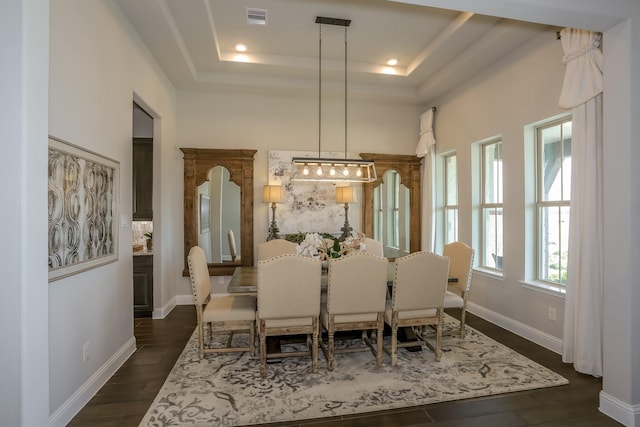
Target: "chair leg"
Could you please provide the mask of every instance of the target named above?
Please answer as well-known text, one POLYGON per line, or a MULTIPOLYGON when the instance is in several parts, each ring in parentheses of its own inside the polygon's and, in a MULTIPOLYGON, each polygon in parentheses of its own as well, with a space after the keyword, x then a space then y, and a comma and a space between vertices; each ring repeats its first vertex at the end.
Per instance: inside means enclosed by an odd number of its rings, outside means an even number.
POLYGON ((319 319, 316 317, 314 317, 313 320, 312 344, 312 372, 317 374, 318 366, 318 348, 319 326, 319 319))
POLYGON ((261 319, 260 322, 259 329, 258 334, 259 332, 260 347, 259 351, 260 355, 260 373, 262 378, 266 378, 266 330, 265 321, 261 319))
POLYGON ((398 327, 396 322, 392 327, 391 346, 391 366, 396 366, 397 360, 397 337, 398 327))
POLYGON ((382 367, 383 361, 383 334, 384 324, 383 315, 381 312, 378 316, 378 326, 376 336, 377 351, 376 352, 376 363, 377 367, 382 367))
POLYGON ((200 359, 203 359, 204 355, 204 326, 200 321, 198 329, 199 341, 199 355, 200 359))
POLYGON ((466 313, 466 307, 462 307, 460 322, 460 338, 464 338, 466 333, 465 327, 466 313))
POLYGON ((442 310, 439 310, 439 318, 438 323, 436 329, 436 344, 434 354, 435 352, 435 361, 438 362, 441 360, 442 353, 441 346, 442 337, 443 321, 443 315, 442 310))
POLYGON ((334 371, 334 356, 335 334, 335 327, 333 321, 333 315, 331 315, 329 323, 328 334, 328 338, 327 361, 327 371, 334 371))
POLYGON ((249 332, 249 340, 250 356, 253 357, 255 356, 255 326, 253 323, 250 327, 249 332))

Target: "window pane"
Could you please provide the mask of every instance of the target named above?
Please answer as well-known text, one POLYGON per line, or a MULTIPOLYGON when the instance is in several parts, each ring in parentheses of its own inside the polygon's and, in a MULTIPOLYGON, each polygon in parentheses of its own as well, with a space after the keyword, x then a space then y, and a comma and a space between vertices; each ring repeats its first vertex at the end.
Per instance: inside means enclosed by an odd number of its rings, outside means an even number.
POLYGON ((454 208, 446 208, 445 211, 445 221, 446 227, 445 244, 457 241, 458 239, 458 232, 457 228, 458 220, 458 210, 454 208))
POLYGON ((484 266, 497 269, 502 269, 502 265, 503 249, 502 245, 503 239, 503 212, 502 208, 483 208, 484 240, 484 245, 483 262, 484 266))
POLYGON ((570 121, 562 124, 563 158, 562 166, 563 176, 563 196, 562 200, 569 201, 571 196, 570 192, 571 186, 571 150, 572 128, 572 122, 570 121))
POLYGON ((541 180, 540 197, 542 201, 566 201, 570 200, 571 155, 570 145, 571 141, 571 122, 568 122, 544 128, 539 130, 540 147, 541 151, 540 156, 540 168, 539 175, 541 180))
POLYGON ((483 146, 483 153, 484 197, 484 203, 502 203, 502 169, 501 144, 498 142, 483 146))
POLYGON ((457 163, 456 156, 452 155, 445 158, 445 169, 446 173, 445 177, 446 183, 446 196, 445 205, 458 205, 457 194, 457 163))
POLYGON ((562 284, 566 284, 567 274, 568 243, 569 225, 569 207, 565 206, 554 206, 552 207, 541 207, 539 210, 539 218, 540 222, 539 227, 540 232, 539 241, 539 279, 562 284))
POLYGON ((376 240, 383 241, 383 218, 382 199, 383 195, 381 190, 382 186, 377 186, 379 187, 374 188, 374 219, 373 217, 374 225, 374 237, 376 240))

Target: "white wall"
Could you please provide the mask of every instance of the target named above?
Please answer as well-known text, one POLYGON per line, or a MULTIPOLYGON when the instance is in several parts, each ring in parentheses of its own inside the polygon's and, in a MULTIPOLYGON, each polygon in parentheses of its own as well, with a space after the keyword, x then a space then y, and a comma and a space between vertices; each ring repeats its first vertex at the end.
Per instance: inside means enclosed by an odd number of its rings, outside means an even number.
MULTIPOLYGON (((268 204, 262 203, 262 187, 268 182, 267 150, 318 151, 318 104, 317 93, 311 92, 306 97, 233 93, 212 93, 178 92, 177 119, 178 147, 256 149, 254 164, 254 244, 267 237, 271 213, 268 204)), ((366 102, 350 98, 348 106, 348 152, 355 157, 362 152, 414 154, 419 134, 419 115, 422 111, 415 106, 366 102)), ((323 96, 322 140, 321 151, 344 151, 344 118, 343 99, 323 96)), ((350 205, 349 220, 354 230, 360 227, 361 203, 350 205)), ((183 181, 183 161, 180 157, 175 159, 174 178, 178 183, 183 181)), ((186 296, 192 293, 187 279, 183 278, 176 292, 186 296)), ((181 216, 175 223, 174 233, 183 238, 183 224, 181 216)), ((174 251, 176 258, 183 257, 181 246, 175 246, 174 251)))
POLYGON ((473 191, 478 192, 477 183, 472 174, 472 143, 501 134, 503 143, 504 203, 504 277, 474 273, 471 301, 480 306, 557 338, 557 343, 562 337, 562 324, 564 317, 564 299, 524 287, 518 281, 525 279, 525 252, 527 241, 525 237, 525 165, 530 168, 534 160, 532 156, 525 157, 524 126, 564 112, 557 105, 564 72, 562 47, 553 30, 528 42, 512 55, 500 61, 452 93, 446 95, 435 103, 438 107, 435 123, 438 154, 455 151, 457 155, 459 194, 459 239, 470 244, 476 240, 472 223, 477 223, 478 210, 472 198, 473 191), (554 322, 547 319, 548 306, 556 309, 558 319, 554 322))
MULTIPOLYGON (((156 120, 154 151, 164 158, 174 145, 174 95, 172 87, 139 42, 113 1, 56 0, 51 2, 50 121, 50 134, 120 162, 120 180, 119 199, 121 219, 118 261, 49 284, 49 320, 50 408, 53 424, 64 424, 105 379, 136 349, 133 331, 132 255, 131 236, 132 102, 135 98, 156 120), (91 342, 89 359, 83 363, 83 344, 91 342)), ((161 264, 166 255, 162 248, 163 218, 154 219, 154 235, 161 243, 154 246, 156 264, 161 264)), ((156 274, 160 295, 172 293, 173 284, 156 274)), ((155 171, 157 176, 163 175, 164 165, 156 163, 155 171)), ((172 271, 171 280, 178 274, 172 271)))
POLYGON ((628 426, 640 426, 640 366, 635 355, 640 354, 640 330, 636 327, 640 322, 640 312, 635 308, 640 298, 640 288, 636 286, 640 271, 635 247, 640 238, 640 223, 636 220, 640 209, 640 193, 636 184, 640 181, 640 169, 636 167, 640 159, 640 148, 634 135, 640 134, 640 121, 632 119, 640 116, 640 88, 635 77, 640 69, 640 51, 636 48, 640 42, 640 3, 634 1, 614 0, 605 3, 595 0, 564 0, 561 6, 554 0, 538 0, 534 6, 529 0, 511 0, 478 2, 470 0, 406 0, 413 3, 471 11, 508 18, 579 28, 585 28, 603 32, 604 72, 603 112, 604 146, 604 275, 605 279, 603 309, 604 326, 603 333, 603 390, 600 396, 600 411, 628 426))
POLYGON ((0 424, 10 426, 44 426, 48 420, 48 384, 47 271, 46 261, 47 229, 46 223, 47 137, 48 108, 47 104, 49 44, 48 0, 31 0, 26 8, 23 0, 9 0, 2 3, 0 17, 0 130, 2 155, 0 159, 0 222, 2 226, 0 252, 0 376, 0 424))

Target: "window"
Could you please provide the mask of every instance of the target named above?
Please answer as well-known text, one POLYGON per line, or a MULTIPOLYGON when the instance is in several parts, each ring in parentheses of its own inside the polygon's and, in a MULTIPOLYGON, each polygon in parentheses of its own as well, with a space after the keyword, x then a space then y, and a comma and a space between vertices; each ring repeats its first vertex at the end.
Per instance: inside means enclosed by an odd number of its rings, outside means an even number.
POLYGON ((502 270, 503 250, 503 185, 502 162, 502 140, 494 140, 481 145, 481 216, 481 257, 480 262, 483 268, 502 270))
POLYGON ((373 239, 383 242, 384 241, 383 234, 384 212, 383 205, 382 190, 383 186, 380 185, 374 188, 374 193, 373 202, 374 206, 373 210, 374 234, 373 239))
POLYGON ((457 158, 455 154, 451 154, 444 156, 444 222, 444 243, 447 244, 458 240, 458 195, 457 172, 457 158))
POLYGON ((392 222, 390 229, 392 233, 391 239, 393 247, 398 248, 400 245, 400 206, 399 202, 400 196, 400 179, 399 174, 394 170, 392 174, 391 196, 392 222))
POLYGON ((566 286, 569 228, 569 223, 571 176, 571 149, 572 123, 569 117, 537 128, 536 133, 537 161, 537 197, 536 207, 537 211, 537 280, 566 286))
POLYGON ((383 183, 374 189, 374 238, 383 242, 386 248, 391 248, 397 250, 405 245, 409 238, 408 234, 409 212, 405 209, 406 213, 401 215, 401 206, 406 206, 409 198, 408 190, 405 186, 401 186, 401 178, 399 173, 394 170, 389 170, 384 173, 383 183))

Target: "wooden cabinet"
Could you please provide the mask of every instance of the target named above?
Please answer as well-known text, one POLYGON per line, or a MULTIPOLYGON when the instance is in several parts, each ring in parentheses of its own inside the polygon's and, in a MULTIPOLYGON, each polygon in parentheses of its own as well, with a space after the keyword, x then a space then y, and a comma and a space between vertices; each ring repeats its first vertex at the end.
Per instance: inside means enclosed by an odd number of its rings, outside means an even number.
POLYGON ((153 188, 153 142, 152 138, 133 138, 133 169, 132 173, 133 185, 133 199, 132 203, 133 209, 133 220, 151 221, 153 218, 152 200, 153 188))
POLYGON ((133 277, 134 299, 134 317, 151 317, 153 309, 153 255, 133 255, 133 277))

